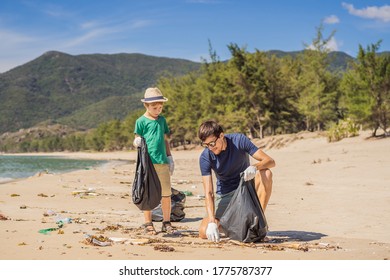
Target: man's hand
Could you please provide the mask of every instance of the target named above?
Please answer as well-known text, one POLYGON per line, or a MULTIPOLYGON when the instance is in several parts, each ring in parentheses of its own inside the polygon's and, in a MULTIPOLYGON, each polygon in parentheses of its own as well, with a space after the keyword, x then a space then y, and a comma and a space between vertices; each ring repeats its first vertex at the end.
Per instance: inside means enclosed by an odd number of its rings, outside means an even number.
POLYGON ((174 161, 172 156, 168 156, 169 164, 169 168, 170 174, 172 177, 174 170, 174 161))
POLYGON ((133 142, 134 147, 137 148, 141 145, 141 137, 136 137, 133 142))
POLYGON ((213 223, 209 223, 206 230, 206 234, 209 241, 210 240, 215 242, 219 242, 220 241, 220 237, 218 228, 217 224, 212 222, 213 223))
POLYGON ((255 166, 251 165, 244 171, 244 180, 247 181, 254 179, 256 174, 257 168, 255 166))

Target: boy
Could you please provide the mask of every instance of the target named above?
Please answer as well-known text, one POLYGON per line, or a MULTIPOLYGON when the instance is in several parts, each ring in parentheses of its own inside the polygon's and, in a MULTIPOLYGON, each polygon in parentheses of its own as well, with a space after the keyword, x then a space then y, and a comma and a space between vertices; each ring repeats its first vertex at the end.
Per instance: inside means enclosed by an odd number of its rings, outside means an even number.
MULTIPOLYGON (((174 170, 174 162, 169 148, 168 139, 169 129, 166 120, 161 114, 164 102, 168 101, 168 99, 164 97, 158 88, 148 88, 145 92, 144 99, 140 99, 144 104, 146 111, 141 117, 136 120, 134 134, 135 132, 135 138, 133 143, 135 147, 140 146, 141 141, 141 137, 144 137, 148 148, 148 152, 160 181, 162 189, 162 198, 161 202, 163 215, 163 219, 161 231, 163 232, 172 233, 174 229, 170 222, 171 208, 171 188, 170 175, 172 175, 174 170)), ((152 211, 144 211, 145 222, 143 226, 146 234, 154 235, 157 234, 152 221, 152 211)))

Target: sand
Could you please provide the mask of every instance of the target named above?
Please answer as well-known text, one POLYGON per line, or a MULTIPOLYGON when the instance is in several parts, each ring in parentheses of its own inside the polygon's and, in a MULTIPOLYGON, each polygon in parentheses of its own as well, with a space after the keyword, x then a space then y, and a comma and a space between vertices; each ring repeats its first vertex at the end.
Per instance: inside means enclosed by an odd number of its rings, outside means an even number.
POLYGON ((358 137, 350 138, 334 143, 328 143, 326 139, 313 133, 280 136, 254 142, 264 147, 264 151, 275 159, 273 194, 265 214, 269 225, 268 242, 252 244, 244 244, 223 238, 220 244, 197 238, 198 226, 205 213, 203 189, 197 160, 202 149, 172 151, 176 166, 172 181, 173 188, 193 193, 186 200, 185 219, 173 224, 178 227, 178 234, 170 235, 161 233, 161 222, 154 223, 159 234, 153 237, 144 235, 140 227, 143 222, 143 215, 131 201, 131 188, 134 177, 136 153, 132 151, 105 153, 55 153, 50 155, 110 160, 107 164, 94 168, 62 174, 40 174, 26 179, 0 184, 0 259, 5 260, 204 260, 212 259, 229 260, 382 260, 390 258, 390 139, 367 139, 368 134, 364 132, 358 137), (72 223, 65 223, 61 229, 56 222, 57 217, 72 219, 72 223), (40 233, 41 229, 54 229, 46 234, 40 233))

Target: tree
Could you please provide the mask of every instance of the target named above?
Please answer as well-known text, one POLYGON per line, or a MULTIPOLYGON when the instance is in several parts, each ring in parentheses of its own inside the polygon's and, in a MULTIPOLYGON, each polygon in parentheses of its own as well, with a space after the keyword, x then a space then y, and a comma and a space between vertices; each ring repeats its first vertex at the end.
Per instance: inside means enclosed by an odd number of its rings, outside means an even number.
POLYGON ((168 78, 159 79, 158 86, 169 101, 164 104, 164 108, 163 115, 166 116, 167 122, 171 132, 171 142, 175 145, 185 145, 188 143, 196 142, 197 134, 197 128, 202 117, 201 101, 202 94, 199 88, 198 83, 199 81, 196 73, 193 73, 177 78, 172 77, 168 78))
POLYGON ((291 120, 294 122, 298 115, 294 101, 296 94, 291 85, 289 71, 295 67, 294 63, 287 64, 288 60, 279 59, 275 56, 271 56, 264 52, 258 50, 254 53, 247 53, 244 48, 240 48, 232 43, 229 47, 233 57, 229 63, 232 73, 233 96, 232 103, 234 104, 236 115, 241 116, 245 116, 243 122, 247 127, 246 131, 253 137, 258 137, 262 138, 266 134, 274 134, 293 130, 294 124, 291 124, 291 120), (287 66, 283 67, 284 63, 287 66))
POLYGON ((342 87, 346 100, 346 107, 351 118, 358 122, 365 123, 373 129, 373 136, 376 136, 377 130, 382 127, 385 135, 388 135, 387 129, 390 123, 390 56, 379 56, 377 53, 380 47, 381 41, 379 41, 375 44, 372 44, 365 49, 360 45, 357 60, 353 65, 353 69, 349 70, 344 76, 342 83, 342 87))
POLYGON ((330 51, 328 45, 335 33, 334 30, 328 38, 323 38, 323 25, 321 24, 317 29, 317 34, 310 46, 306 45, 306 49, 301 57, 302 63, 302 70, 300 78, 300 82, 302 89, 299 100, 298 105, 300 112, 305 118, 306 129, 319 131, 325 127, 326 123, 337 120, 337 115, 333 112, 337 111, 337 84, 333 83, 337 77, 328 70, 329 62, 327 58, 330 51))
POLYGON ((125 145, 123 146, 130 148, 134 148, 133 143, 135 135, 134 133, 135 125, 137 119, 144 114, 145 110, 146 109, 140 109, 138 110, 132 111, 132 112, 128 114, 122 122, 121 125, 121 129, 122 133, 121 133, 127 140, 127 142, 123 144, 125 145))
POLYGON ((265 72, 266 70, 263 63, 266 57, 264 53, 258 51, 252 55, 246 52, 245 48, 240 48, 235 44, 230 44, 228 47, 232 55, 232 58, 229 62, 229 66, 234 69, 233 78, 235 103, 239 111, 244 110, 248 118, 247 123, 249 132, 252 137, 258 137, 262 138, 264 135, 264 128, 269 120, 269 112, 266 101, 267 85, 265 79, 265 72))

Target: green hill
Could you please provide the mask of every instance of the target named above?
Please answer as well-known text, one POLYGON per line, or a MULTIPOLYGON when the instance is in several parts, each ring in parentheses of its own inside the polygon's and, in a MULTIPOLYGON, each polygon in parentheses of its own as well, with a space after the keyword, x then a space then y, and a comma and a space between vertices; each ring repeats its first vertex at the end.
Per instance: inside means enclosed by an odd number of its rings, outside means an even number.
POLYGON ((110 55, 98 54, 74 56, 51 50, 34 60, 0 75, 0 133, 31 127, 44 121, 58 122, 70 125, 77 129, 94 127, 100 122, 115 118, 121 118, 125 116, 131 111, 142 106, 140 99, 145 88, 154 85, 159 77, 166 74, 177 75, 182 75, 199 68, 200 64, 186 60, 156 57, 139 54, 118 54, 110 55))
MULTIPOLYGON (((330 52, 328 56, 329 60, 329 70, 334 71, 345 71, 347 68, 349 63, 355 59, 351 56, 343 52, 335 51, 331 52, 330 52)), ((275 55, 275 56, 280 58, 286 56, 290 56, 294 58, 301 54, 302 54, 303 51, 297 51, 287 52, 276 50, 272 50, 267 52, 271 55, 275 55)))
POLYGON ((127 116, 128 113, 134 110, 139 109, 142 105, 140 101, 142 93, 131 96, 113 96, 87 106, 73 112, 72 114, 58 119, 57 122, 63 124, 81 129, 86 129, 95 127, 99 124, 114 119, 122 119, 127 116))
MULTIPOLYGON (((0 133, 16 131, 22 128, 29 128, 43 123, 62 124, 78 130, 96 127, 100 123, 116 118, 121 119, 134 110, 142 107, 140 100, 146 88, 155 84, 159 77, 169 74, 175 76, 182 75, 200 68, 200 64, 188 60, 156 57, 140 54, 102 54, 80 55, 75 56, 55 51, 50 51, 32 61, 4 73, 0 74, 0 133)), ((355 58, 341 52, 331 52, 329 56, 331 70, 343 71, 347 68, 348 62, 355 58)), ((288 55, 295 57, 303 51, 289 52, 271 50, 266 53, 280 57, 288 55)))

